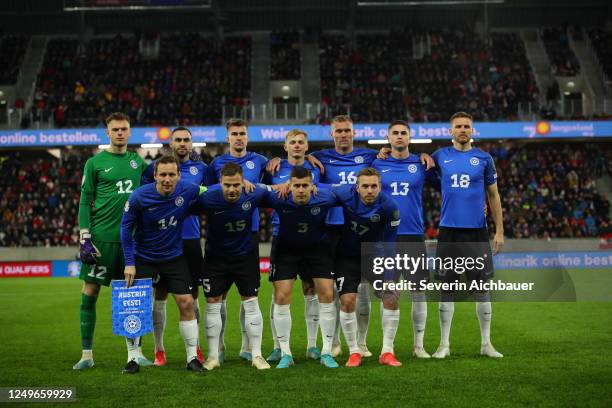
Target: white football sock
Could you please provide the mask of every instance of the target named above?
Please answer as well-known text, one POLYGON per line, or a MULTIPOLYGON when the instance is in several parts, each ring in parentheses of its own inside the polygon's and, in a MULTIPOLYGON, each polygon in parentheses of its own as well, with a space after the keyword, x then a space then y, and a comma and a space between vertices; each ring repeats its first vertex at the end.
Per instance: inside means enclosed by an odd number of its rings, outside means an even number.
POLYGON ((241 302, 240 307, 239 318, 242 338, 241 351, 250 351, 250 347, 249 342, 248 333, 246 329, 245 320, 245 315, 244 306, 241 302))
POLYGON ((453 315, 454 313, 454 302, 439 302, 439 315, 441 335, 440 345, 449 346, 450 344, 449 337, 450 339, 450 333, 453 315))
MULTIPOLYGON (((227 299, 224 299, 220 304, 221 332, 220 330, 219 339, 219 352, 223 352, 225 349, 224 337, 226 325, 227 317, 227 299)), ((207 306, 207 311, 208 309, 208 304, 207 306)))
POLYGON ((317 343, 318 330, 319 322, 319 304, 318 299, 316 295, 304 295, 304 301, 305 305, 304 312, 306 324, 307 334, 307 349, 314 347, 316 347, 317 343))
POLYGON ((413 336, 414 346, 418 348, 423 348, 423 342, 425 331, 427 316, 427 305, 425 292, 412 292, 412 318, 413 336))
POLYGON ((221 315, 222 303, 206 303, 206 315, 205 320, 206 334, 208 346, 208 360, 218 360, 219 356, 220 338, 222 330, 222 317, 221 315))
POLYGON ((153 306, 153 327, 154 331, 155 351, 163 351, 164 349, 163 341, 164 333, 166 325, 166 308, 167 300, 155 300, 153 306))
POLYGON ((335 285, 334 283, 334 289, 333 287, 334 295, 334 303, 336 314, 335 326, 334 331, 333 344, 341 344, 340 337, 341 327, 339 315, 340 307, 340 299, 339 294, 335 285))
POLYGON ((196 351, 198 343, 198 324, 196 319, 188 321, 179 321, 179 330, 180 334, 183 339, 185 347, 186 353, 187 363, 191 362, 193 359, 197 358, 197 353, 196 351))
POLYGON ((359 353, 360 349, 357 343, 357 322, 356 313, 352 312, 348 313, 340 310, 339 315, 342 328, 346 342, 349 348, 349 354, 359 353))
POLYGON ((490 331, 492 315, 492 305, 490 301, 489 293, 488 292, 484 293, 476 293, 474 297, 476 301, 476 312, 478 319, 480 327, 481 337, 481 344, 483 345, 490 344, 490 331))
POLYGON ((334 332, 336 324, 336 307, 334 303, 323 303, 319 302, 320 309, 319 320, 323 340, 322 355, 331 354, 332 343, 334 336, 334 332))
POLYGON ((399 323, 400 315, 399 309, 395 310, 383 309, 382 314, 383 343, 381 354, 383 354, 387 352, 394 353, 394 339, 395 339, 399 323))
POLYGON ((125 337, 127 347, 128 355, 127 362, 131 361, 132 360, 136 360, 139 356, 140 355, 139 351, 140 337, 137 337, 132 339, 125 337))
POLYGON ((274 323, 279 344, 281 350, 283 354, 291 355, 290 344, 290 336, 292 324, 290 309, 290 305, 284 305, 274 304, 274 323))
POLYGON ((371 311, 371 307, 369 287, 369 283, 360 283, 358 287, 357 302, 357 312, 358 344, 365 345, 366 343, 371 311))
POLYGON ((245 314, 245 325, 250 345, 250 349, 253 358, 262 356, 261 347, 263 331, 263 320, 257 297, 242 301, 242 303, 245 314))
POLYGON ((274 349, 279 349, 280 347, 277 337, 276 328, 275 329, 274 318, 274 293, 272 293, 272 299, 270 308, 270 312, 269 316, 272 335, 274 345, 273 346, 274 349))

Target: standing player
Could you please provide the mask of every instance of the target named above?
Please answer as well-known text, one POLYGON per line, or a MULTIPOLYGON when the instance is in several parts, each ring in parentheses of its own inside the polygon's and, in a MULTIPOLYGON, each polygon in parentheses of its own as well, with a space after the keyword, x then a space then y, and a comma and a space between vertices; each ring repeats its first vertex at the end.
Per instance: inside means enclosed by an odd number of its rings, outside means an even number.
MULTIPOLYGON (((173 292, 179 311, 179 330, 185 346, 187 358, 187 371, 203 371, 202 363, 197 359, 198 326, 193 306, 194 302, 192 295, 194 283, 183 253, 183 243, 181 239, 183 222, 189 215, 189 203, 196 199, 201 192, 200 186, 180 180, 180 162, 174 156, 164 156, 155 162, 154 172, 155 182, 138 188, 130 197, 126 203, 121 224, 121 237, 125 258, 125 269, 124 273, 127 287, 131 286, 135 278, 153 278, 157 287, 164 287, 166 292, 173 292)), ((128 339, 128 362, 123 372, 127 374, 134 374, 140 370, 135 349, 138 339, 128 339)))
POLYGON ((336 196, 328 189, 319 189, 316 196, 312 196, 314 185, 311 172, 303 167, 295 166, 290 173, 290 194, 286 200, 277 198, 276 193, 268 192, 266 201, 263 205, 273 208, 279 216, 279 225, 275 251, 274 262, 270 268, 270 278, 274 286, 274 297, 273 321, 276 331, 276 336, 283 354, 276 368, 286 368, 294 364, 290 346, 291 320, 290 307, 293 284, 298 275, 303 279, 312 279, 319 302, 319 319, 323 340, 320 362, 328 368, 337 368, 338 364, 331 355, 331 351, 335 328, 336 311, 333 299, 333 257, 326 222, 329 210, 340 203, 336 196))
MULTIPOLYGON (((284 148, 287 153, 287 160, 281 160, 279 170, 272 176, 269 172, 265 178, 265 183, 277 185, 288 182, 292 171, 295 166, 300 166, 309 170, 312 174, 314 184, 318 183, 320 173, 317 167, 311 165, 305 158, 308 147, 307 135, 304 131, 297 129, 292 129, 285 136, 284 148)), ((305 307, 304 311, 307 333, 307 357, 317 360, 322 356, 316 345, 318 332, 319 306, 312 279, 305 279, 301 279, 305 307)), ((282 356, 273 321, 274 311, 274 292, 270 311, 270 317, 274 348, 267 360, 269 362, 275 362, 280 360, 282 356)), ((275 263, 275 248, 278 243, 278 232, 279 220, 278 215, 275 211, 272 217, 273 231, 272 248, 270 256, 271 265, 275 263)))
MULTIPOLYGON (((331 133, 335 147, 314 152, 312 155, 320 161, 324 167, 321 181, 326 184, 355 184, 359 171, 370 166, 378 154, 377 150, 354 147, 354 139, 355 133, 351 118, 346 115, 340 115, 333 118, 331 124, 331 133)), ((357 320, 358 328, 358 342, 362 355, 368 357, 372 355, 367 348, 366 341, 371 309, 368 285, 359 285, 357 320)), ((330 227, 332 244, 335 250, 340 234, 340 230, 344 224, 342 208, 338 207, 330 210, 327 222, 330 227)), ((339 330, 337 329, 334 341, 333 352, 334 357, 340 354, 341 350, 339 339, 339 330)))
MULTIPOLYGON (((397 232, 397 243, 406 243, 406 248, 412 257, 419 257, 425 253, 422 201, 422 191, 426 177, 426 169, 418 156, 409 152, 410 134, 410 126, 404 121, 397 120, 390 123, 387 137, 391 147, 390 156, 385 160, 375 160, 372 166, 381 174, 382 182, 382 191, 390 195, 397 203, 400 209, 401 222, 397 232)), ((429 354, 424 350, 423 341, 427 316, 427 304, 424 291, 412 291, 412 320, 414 345, 412 354, 419 358, 430 358, 429 354)), ((391 299, 387 303, 389 307, 383 309, 382 318, 385 341, 387 334, 396 333, 399 320, 399 305, 391 299)), ((379 360, 381 364, 400 365, 395 358, 392 350, 384 346, 379 360)), ((420 268, 415 274, 406 277, 416 283, 420 280, 429 278, 425 268, 420 268)), ((389 339, 392 345, 394 339, 389 339)))
MULTIPOLYGON (((193 285, 192 295, 194 299, 194 308, 197 321, 200 323, 200 310, 198 300, 199 287, 201 279, 203 259, 200 237, 200 222, 198 216, 192 215, 184 221, 182 231, 183 253, 188 265, 189 270, 192 277, 193 285)), ((180 162, 180 175, 182 181, 198 185, 207 185, 205 178, 207 166, 204 162, 190 160, 190 154, 192 150, 192 135, 189 129, 181 126, 174 129, 171 133, 169 147, 180 162)), ((162 366, 166 364, 166 358, 163 340, 166 323, 166 306, 168 294, 164 287, 158 286, 155 291, 155 297, 153 309, 153 319, 155 346, 155 366, 162 366)), ((155 163, 151 163, 146 169, 142 179, 142 185, 154 182, 154 171, 155 163)), ((198 344, 197 350, 198 358, 202 363, 202 354, 198 344)))
MULTIPOLYGON (((497 186, 497 174, 492 157, 487 153, 472 146, 473 120, 469 113, 457 112, 450 119, 453 146, 439 149, 433 154, 441 179, 442 205, 438 241, 437 257, 486 257, 484 270, 469 269, 465 272, 467 280, 483 282, 492 278, 494 274, 491 251, 484 213, 485 191, 488 197, 489 203, 495 223, 494 252, 498 253, 502 249, 504 241, 502 208, 497 186)), ((481 355, 500 359, 503 355, 495 350, 490 341, 490 331, 492 308, 488 291, 475 292, 476 310, 481 332, 481 355)), ((450 330, 454 309, 453 292, 443 292, 439 306, 441 333, 440 345, 432 357, 444 358, 450 355, 450 330)), ((453 271, 447 271, 442 279, 448 282, 455 282, 461 276, 453 271)))
MULTIPOLYGON (((389 252, 396 239, 397 228, 400 223, 400 210, 391 196, 381 192, 381 176, 374 168, 365 168, 358 173, 356 186, 343 186, 333 189, 342 204, 343 214, 345 222, 337 249, 334 269, 337 289, 340 297, 341 307, 340 316, 341 324, 350 354, 346 367, 357 367, 361 365, 362 353, 357 341, 357 326, 355 310, 358 287, 363 280, 373 284, 373 277, 362 274, 362 243, 383 243, 383 252, 389 252)), ((393 342, 399 322, 399 314, 397 310, 397 300, 394 293, 381 292, 381 299, 384 306, 382 323, 383 327, 383 349, 381 353, 381 363, 393 365, 389 362, 397 362, 393 356, 393 342)))
POLYGON ((257 297, 260 280, 259 262, 255 248, 257 244, 252 240, 251 227, 253 216, 267 189, 258 186, 252 193, 243 193, 244 180, 241 166, 234 163, 226 163, 221 170, 221 183, 213 186, 204 194, 200 196, 191 211, 204 211, 207 215, 206 261, 203 282, 204 291, 207 303, 206 310, 206 329, 208 345, 208 358, 204 366, 209 370, 219 367, 220 341, 222 326, 221 312, 222 298, 234 282, 239 292, 252 355, 252 365, 259 369, 270 369, 269 365, 262 356, 261 351, 263 328, 263 320, 257 297))
MULTIPOLYGON (((76 371, 94 367, 93 352, 93 337, 96 320, 96 303, 101 285, 109 286, 111 279, 122 279, 124 270, 123 253, 120 242, 120 226, 123 208, 130 194, 139 186, 146 164, 136 153, 126 151, 131 132, 129 118, 124 113, 112 113, 106 120, 106 132, 110 140, 110 147, 91 158, 86 162, 83 175, 78 217, 80 232, 80 257, 83 263, 79 278, 84 281, 81 298, 80 319, 82 350, 82 357, 73 367, 76 371)), ((139 364, 144 366, 153 364, 143 356, 139 347, 137 359, 139 364)))
MULTIPOLYGON (((227 139, 229 146, 229 153, 217 156, 210 164, 207 177, 211 184, 220 182, 221 178, 221 171, 225 164, 230 163, 238 164, 242 168, 244 180, 248 184, 254 184, 259 183, 262 179, 268 159, 261 155, 256 153, 247 151, 248 139, 248 134, 246 121, 239 119, 229 119, 226 124, 227 134, 227 139)), ((240 310, 240 324, 242 336, 242 343, 240 353, 240 357, 246 360, 250 361, 252 357, 250 349, 248 335, 245 324, 245 312, 241 303, 240 310)), ((221 306, 222 325, 222 329, 220 337, 220 351, 219 360, 223 364, 225 351, 224 339, 226 316, 226 294, 224 294, 224 299, 221 306)), ((253 219, 251 224, 252 238, 254 243, 257 259, 259 256, 258 247, 259 215, 259 211, 253 211, 252 215, 253 219)))

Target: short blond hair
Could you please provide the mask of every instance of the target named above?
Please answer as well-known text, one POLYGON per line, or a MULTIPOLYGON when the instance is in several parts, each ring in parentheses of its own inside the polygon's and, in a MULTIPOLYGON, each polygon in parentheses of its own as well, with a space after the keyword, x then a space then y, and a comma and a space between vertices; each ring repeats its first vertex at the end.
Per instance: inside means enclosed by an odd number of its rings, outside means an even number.
POLYGON ((308 137, 306 132, 302 130, 296 128, 288 131, 285 136, 285 142, 290 137, 296 136, 301 134, 304 135, 305 139, 309 138, 308 137))
POLYGON ((352 124, 353 122, 349 115, 336 115, 331 121, 331 123, 337 122, 342 123, 347 122, 352 124))

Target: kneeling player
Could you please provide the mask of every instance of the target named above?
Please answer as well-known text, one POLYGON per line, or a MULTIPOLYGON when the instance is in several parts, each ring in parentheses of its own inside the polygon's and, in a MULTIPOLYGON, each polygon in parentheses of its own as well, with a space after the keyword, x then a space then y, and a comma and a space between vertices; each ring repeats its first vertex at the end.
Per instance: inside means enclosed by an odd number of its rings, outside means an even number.
POLYGON ((203 285, 207 303, 205 324, 208 344, 208 358, 204 365, 206 369, 211 370, 220 366, 219 355, 219 345, 222 326, 221 311, 223 294, 235 283, 240 295, 245 315, 245 324, 250 344, 252 356, 252 365, 259 369, 267 369, 271 367, 262 356, 261 349, 263 326, 263 320, 257 297, 260 280, 259 262, 252 237, 251 230, 253 215, 268 189, 258 186, 250 193, 243 192, 244 182, 242 167, 234 163, 226 163, 221 170, 220 184, 211 186, 205 194, 201 195, 192 207, 192 212, 204 212, 207 216, 207 228, 203 285))
MULTIPOLYGON (((184 341, 187 357, 187 369, 191 371, 203 371, 202 364, 197 360, 198 326, 193 306, 194 300, 192 295, 193 283, 183 253, 181 234, 183 220, 189 215, 189 205, 200 193, 200 187, 192 184, 180 181, 180 164, 175 157, 165 156, 155 162, 155 184, 149 184, 135 190, 126 204, 121 226, 121 238, 125 256, 125 277, 128 288, 135 278, 153 278, 157 285, 163 286, 168 292, 173 293, 180 312, 179 330, 184 341)), ((122 372, 130 374, 138 372, 137 351, 138 339, 128 339, 128 363, 122 372)))
POLYGON ((292 289, 298 273, 302 279, 313 279, 319 302, 319 321, 324 341, 319 362, 329 368, 337 368, 338 365, 331 355, 332 342, 334 337, 336 310, 333 300, 333 261, 325 222, 329 209, 338 205, 337 196, 327 189, 319 189, 317 196, 312 196, 314 186, 311 173, 303 167, 293 167, 290 176, 290 193, 286 201, 276 197, 276 193, 269 192, 263 205, 273 208, 279 216, 279 226, 274 261, 270 269, 270 279, 274 285, 274 301, 273 322, 282 354, 277 368, 286 368, 294 364, 290 346, 291 321, 290 306, 292 289))
MULTIPOLYGON (((356 186, 342 186, 333 190, 341 201, 345 221, 337 251, 335 265, 337 290, 340 296, 341 307, 340 316, 341 324, 350 354, 346 367, 356 367, 361 365, 362 354, 357 339, 356 299, 360 282, 365 281, 372 283, 381 277, 363 276, 361 265, 362 243, 379 244, 387 245, 382 252, 389 252, 396 239, 397 228, 400 223, 400 214, 397 204, 387 193, 381 193, 381 182, 380 175, 374 168, 365 168, 358 173, 356 186)), ((383 303, 382 323, 383 329, 383 345, 380 362, 389 365, 402 365, 394 357, 393 344, 399 322, 399 313, 396 294, 384 291, 378 293, 383 303)))

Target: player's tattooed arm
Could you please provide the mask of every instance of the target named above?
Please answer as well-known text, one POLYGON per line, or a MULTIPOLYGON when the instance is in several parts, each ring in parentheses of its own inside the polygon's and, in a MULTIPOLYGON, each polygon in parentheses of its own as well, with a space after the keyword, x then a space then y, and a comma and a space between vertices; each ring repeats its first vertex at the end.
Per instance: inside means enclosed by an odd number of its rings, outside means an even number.
POLYGON ((490 208, 495 224, 495 234, 493 242, 493 253, 496 254, 502 251, 504 243, 503 212, 502 214, 501 200, 496 182, 486 187, 490 208))

